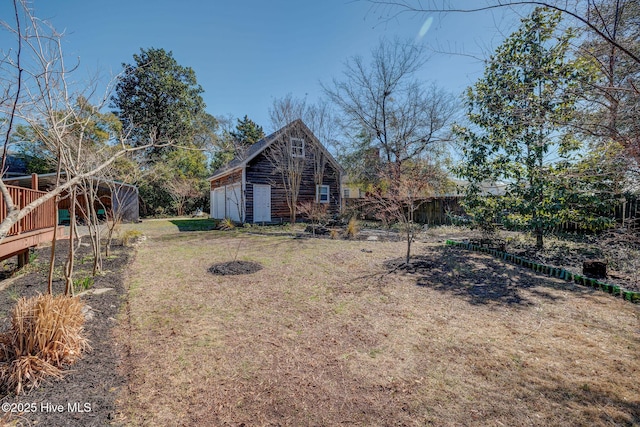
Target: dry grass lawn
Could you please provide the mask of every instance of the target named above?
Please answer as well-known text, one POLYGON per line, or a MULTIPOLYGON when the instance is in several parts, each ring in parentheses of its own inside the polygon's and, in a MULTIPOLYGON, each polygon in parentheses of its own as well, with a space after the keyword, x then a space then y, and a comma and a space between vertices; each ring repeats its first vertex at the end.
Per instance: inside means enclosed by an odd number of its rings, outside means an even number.
POLYGON ((198 425, 377 426, 398 425, 581 426, 640 425, 640 311, 637 305, 506 264, 487 255, 447 247, 437 242, 416 244, 415 253, 435 263, 429 272, 410 274, 389 273, 382 264, 403 254, 403 243, 290 238, 281 236, 255 236, 244 233, 211 231, 175 233, 151 237, 140 246, 129 277, 130 295, 126 313, 122 313, 118 340, 127 350, 123 368, 130 384, 120 399, 121 421, 128 425, 198 425), (212 264, 235 259, 260 262, 265 268, 248 276, 215 276, 207 271, 212 264))

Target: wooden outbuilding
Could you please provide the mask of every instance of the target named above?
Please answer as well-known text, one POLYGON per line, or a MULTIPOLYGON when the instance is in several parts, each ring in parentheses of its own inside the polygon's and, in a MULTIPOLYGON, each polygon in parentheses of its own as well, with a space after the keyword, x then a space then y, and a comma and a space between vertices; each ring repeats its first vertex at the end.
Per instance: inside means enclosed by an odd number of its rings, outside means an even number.
POLYGON ((210 214, 212 218, 219 219, 228 218, 239 223, 277 223, 289 221, 290 213, 287 201, 287 191, 272 150, 279 149, 282 155, 282 147, 287 147, 286 155, 291 156, 304 164, 302 171, 298 200, 298 204, 309 201, 327 205, 327 209, 330 214, 338 214, 341 209, 341 179, 343 171, 335 159, 305 124, 300 120, 296 120, 250 146, 243 155, 237 157, 214 173, 210 178, 210 214))

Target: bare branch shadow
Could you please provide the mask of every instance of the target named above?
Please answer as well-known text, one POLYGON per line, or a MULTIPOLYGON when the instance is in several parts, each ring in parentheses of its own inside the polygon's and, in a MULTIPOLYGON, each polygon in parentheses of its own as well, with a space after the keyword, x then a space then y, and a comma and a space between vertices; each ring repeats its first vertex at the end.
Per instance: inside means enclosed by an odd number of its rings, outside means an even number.
POLYGON ((427 249, 426 253, 412 257, 410 266, 398 267, 399 259, 386 261, 385 266, 389 271, 396 270, 396 274, 408 274, 416 277, 416 285, 464 298, 472 305, 497 304, 526 307, 534 305, 533 296, 552 302, 562 301, 564 298, 546 290, 558 289, 587 294, 593 294, 593 290, 575 285, 556 278, 537 274, 531 271, 485 254, 467 251, 460 248, 442 246, 427 249))

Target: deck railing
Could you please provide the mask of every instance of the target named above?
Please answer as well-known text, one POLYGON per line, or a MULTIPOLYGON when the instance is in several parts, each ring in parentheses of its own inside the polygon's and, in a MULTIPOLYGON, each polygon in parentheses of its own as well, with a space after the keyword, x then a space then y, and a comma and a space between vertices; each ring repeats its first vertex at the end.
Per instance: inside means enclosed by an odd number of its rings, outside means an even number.
MULTIPOLYGON (((12 236, 40 229, 51 228, 55 226, 55 199, 52 198, 38 207, 15 224, 10 230, 7 236, 12 236)), ((32 202, 48 193, 45 192, 15 186, 7 186, 9 193, 13 199, 14 203, 21 209, 32 202)), ((0 195, 0 222, 6 218, 7 212, 6 205, 4 199, 0 195)))

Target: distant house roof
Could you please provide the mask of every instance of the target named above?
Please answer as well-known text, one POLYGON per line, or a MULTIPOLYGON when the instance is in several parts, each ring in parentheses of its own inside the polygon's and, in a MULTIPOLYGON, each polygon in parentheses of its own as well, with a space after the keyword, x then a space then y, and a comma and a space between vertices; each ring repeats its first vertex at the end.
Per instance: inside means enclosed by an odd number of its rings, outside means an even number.
POLYGON ((282 134, 289 128, 299 126, 325 153, 331 163, 343 173, 343 169, 339 164, 301 119, 297 119, 280 129, 265 137, 248 147, 247 151, 235 157, 230 162, 216 170, 208 180, 212 180, 234 172, 240 170, 272 144, 282 134))

